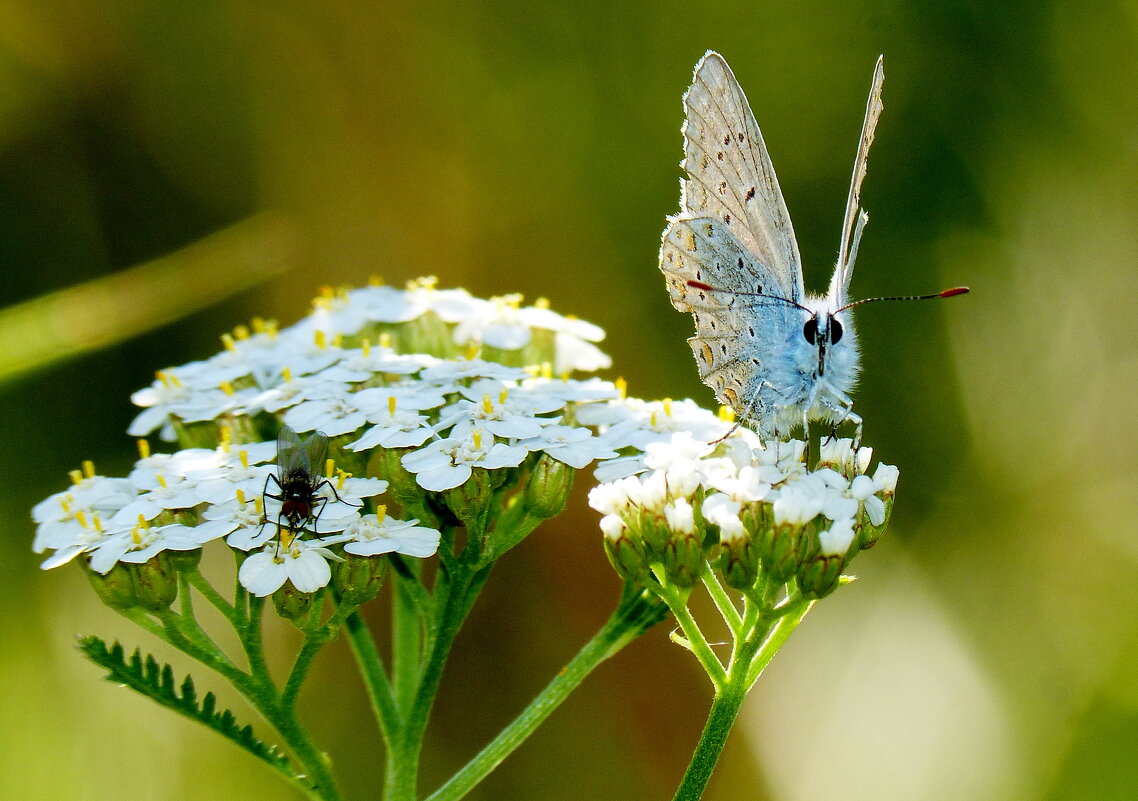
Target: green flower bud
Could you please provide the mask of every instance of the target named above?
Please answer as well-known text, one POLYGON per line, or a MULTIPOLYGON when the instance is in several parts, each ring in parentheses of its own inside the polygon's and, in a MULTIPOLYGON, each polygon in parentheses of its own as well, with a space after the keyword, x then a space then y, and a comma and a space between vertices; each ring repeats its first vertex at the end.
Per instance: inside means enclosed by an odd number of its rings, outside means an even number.
POLYGON ((380 590, 388 562, 383 558, 361 556, 345 552, 344 561, 335 565, 333 573, 333 585, 343 604, 356 606, 361 605, 375 598, 380 590))
POLYGON ((606 554, 617 573, 626 581, 641 586, 645 585, 648 574, 648 563, 643 543, 640 537, 622 521, 618 515, 605 515, 600 522, 600 526, 605 536, 603 540, 606 554))
POLYGON ((750 590, 755 584, 758 575, 759 561, 754 545, 747 537, 726 539, 719 544, 715 562, 715 566, 727 586, 743 591, 750 590))
POLYGON ((756 547, 764 569, 773 580, 780 584, 785 583, 795 576, 799 563, 804 540, 808 541, 816 525, 813 520, 805 525, 785 522, 768 526, 756 541, 756 547))
POLYGON ((289 580, 272 594, 272 599, 277 612, 280 616, 295 623, 304 619, 309 613, 314 597, 313 593, 302 592, 296 589, 289 580))
POLYGON ((494 495, 494 482, 490 471, 477 467, 472 470, 471 476, 460 486, 442 492, 444 502, 454 514, 468 529, 481 530, 494 495))
POLYGON ((559 515, 564 509, 574 482, 575 470, 543 452, 533 468, 524 490, 524 501, 530 514, 541 519, 548 519, 559 515))
POLYGON ((858 551, 854 524, 849 520, 834 521, 827 529, 816 533, 812 531, 808 540, 803 542, 804 554, 797 571, 797 579, 800 591, 807 597, 822 598, 838 587, 842 572, 858 551))
POLYGON ((90 581, 91 585, 102 602, 112 609, 123 610, 134 607, 139 604, 135 586, 134 571, 127 565, 118 562, 104 575, 90 568, 90 556, 84 556, 80 562, 90 581))
POLYGON ((195 548, 195 549, 183 551, 172 551, 168 552, 171 563, 174 569, 179 572, 187 572, 192 571, 197 568, 200 563, 202 555, 202 548, 195 548))
POLYGON ((135 578, 138 602, 150 611, 158 612, 167 609, 177 597, 178 589, 177 573, 169 552, 162 551, 143 564, 137 565, 135 578))
POLYGON ((670 536, 663 550, 662 562, 669 579, 678 586, 689 589, 698 581, 703 571, 705 558, 703 544, 703 532, 696 526, 693 506, 686 498, 678 498, 663 508, 670 536))
POLYGON ((858 534, 858 547, 862 550, 867 550, 875 545, 879 539, 883 536, 888 525, 894 503, 894 497, 893 493, 887 493, 883 500, 885 515, 884 521, 879 526, 874 526, 869 519, 868 515, 863 511, 859 517, 858 534))

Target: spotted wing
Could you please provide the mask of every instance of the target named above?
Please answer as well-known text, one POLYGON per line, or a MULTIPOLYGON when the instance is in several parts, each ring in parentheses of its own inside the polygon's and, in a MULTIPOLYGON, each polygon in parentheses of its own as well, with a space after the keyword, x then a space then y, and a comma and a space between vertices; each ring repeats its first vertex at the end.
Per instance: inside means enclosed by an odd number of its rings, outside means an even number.
POLYGON ((709 50, 696 66, 692 84, 684 96, 686 119, 684 124, 685 156, 683 164, 688 176, 682 183, 681 214, 715 219, 727 227, 747 251, 773 276, 779 295, 799 302, 803 295, 801 260, 788 211, 760 130, 745 95, 726 62, 718 53, 709 50))
POLYGON ((793 317, 797 310, 777 295, 779 285, 776 276, 754 257, 729 226, 711 218, 673 218, 663 237, 660 260, 674 308, 693 314, 697 334, 688 340, 694 354, 701 379, 715 391, 720 401, 732 407, 740 418, 758 420, 764 408, 755 404, 761 388, 769 388, 763 395, 782 394, 784 388, 770 384, 776 360, 785 349, 788 333, 798 324, 793 317), (713 290, 690 286, 692 281, 718 288, 713 290))

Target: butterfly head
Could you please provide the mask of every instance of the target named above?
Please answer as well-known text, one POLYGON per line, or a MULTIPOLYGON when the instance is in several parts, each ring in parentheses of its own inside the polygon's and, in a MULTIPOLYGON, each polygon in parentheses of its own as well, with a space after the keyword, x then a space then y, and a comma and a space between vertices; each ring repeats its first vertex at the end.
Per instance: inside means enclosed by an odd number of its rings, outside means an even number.
POLYGON ((853 331, 852 318, 847 309, 840 308, 828 297, 807 298, 803 308, 802 326, 799 335, 804 343, 816 354, 816 377, 825 377, 835 359, 842 361, 843 352, 852 350, 856 353, 856 338, 853 331))

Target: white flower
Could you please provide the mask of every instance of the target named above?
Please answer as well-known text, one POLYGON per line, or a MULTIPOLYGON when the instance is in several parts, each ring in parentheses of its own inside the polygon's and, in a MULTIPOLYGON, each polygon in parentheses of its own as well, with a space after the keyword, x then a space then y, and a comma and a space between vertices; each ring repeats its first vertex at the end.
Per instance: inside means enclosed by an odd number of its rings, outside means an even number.
POLYGON ((342 384, 329 382, 317 376, 294 376, 291 371, 284 375, 277 373, 270 376, 263 376, 260 385, 264 388, 260 392, 249 398, 245 405, 246 412, 251 415, 263 410, 275 414, 307 400, 316 400, 340 394, 344 388, 342 384))
POLYGON ((38 524, 33 546, 34 553, 41 553, 46 549, 56 550, 69 546, 84 536, 88 529, 101 525, 101 520, 107 520, 138 496, 138 489, 129 480, 92 475, 81 479, 66 491, 53 494, 36 505, 32 511, 32 518, 38 524))
POLYGON ((630 493, 637 491, 632 488, 639 488, 639 480, 635 477, 628 477, 609 483, 602 483, 590 489, 588 496, 588 502, 591 507, 605 515, 617 515, 627 509, 630 504, 630 493))
POLYGON ((702 514, 707 521, 720 528, 720 542, 730 542, 742 539, 746 533, 740 516, 741 512, 741 504, 725 495, 720 493, 715 493, 706 498, 701 508, 702 514))
POLYGON ((293 537, 287 546, 279 542, 272 543, 263 550, 248 557, 239 568, 238 578, 242 586, 257 597, 269 596, 289 580, 299 592, 313 592, 327 585, 331 577, 331 571, 327 560, 340 560, 326 546, 326 540, 302 540, 293 537))
POLYGON ((411 375, 432 364, 437 363, 438 359, 422 354, 398 355, 391 348, 375 346, 342 350, 340 361, 317 374, 320 379, 343 384, 364 382, 378 375, 411 375))
POLYGON ((899 471, 896 466, 879 463, 873 475, 873 480, 881 490, 888 494, 894 493, 899 476, 899 471))
POLYGON ((551 457, 576 469, 581 469, 595 460, 616 457, 616 453, 610 450, 600 438, 594 436, 589 429, 560 425, 551 425, 543 427, 538 436, 521 440, 516 444, 532 452, 539 451, 547 453, 551 457))
POLYGON ((789 484, 780 489, 778 496, 773 503, 772 511, 775 524, 804 525, 821 513, 825 497, 822 490, 814 483, 801 480, 789 484))
POLYGON ((421 371, 419 376, 422 380, 441 385, 449 386, 464 380, 486 378, 501 380, 522 380, 528 375, 524 370, 478 359, 457 359, 438 363, 421 371))
POLYGON ((248 551, 260 546, 276 535, 275 525, 270 524, 265 517, 261 494, 250 497, 238 489, 233 496, 221 503, 208 507, 202 514, 203 521, 195 527, 195 533, 201 541, 205 542, 224 537, 229 546, 242 551, 248 551))
POLYGON ((824 555, 837 556, 847 553, 855 535, 852 519, 842 519, 836 521, 826 530, 819 533, 819 542, 821 551, 824 555))
POLYGON ((220 503, 232 497, 238 489, 248 496, 259 495, 264 492, 268 475, 275 469, 269 464, 255 464, 253 458, 265 463, 275 455, 275 443, 256 443, 252 447, 244 446, 238 449, 230 449, 230 453, 218 453, 213 467, 191 467, 185 471, 186 478, 195 483, 197 496, 203 501, 210 503, 220 503), (251 449, 254 455, 250 457, 251 449))
POLYGON ((361 517, 345 530, 345 534, 353 536, 351 540, 345 540, 344 551, 361 556, 372 556, 393 552, 424 559, 436 553, 440 542, 440 532, 432 528, 418 525, 418 520, 401 521, 382 514, 369 514, 361 517))
POLYGON ((187 421, 213 420, 220 412, 234 410, 249 393, 228 393, 223 389, 236 379, 249 374, 249 366, 219 365, 215 360, 194 362, 178 367, 159 371, 151 386, 137 391, 131 395, 132 403, 145 409, 132 421, 127 432, 133 436, 145 436, 163 426, 163 439, 173 440, 173 433, 168 423, 171 415, 187 421))
POLYGON ((367 422, 366 416, 357 406, 349 393, 343 392, 318 399, 306 400, 290 408, 284 415, 283 422, 299 433, 319 430, 332 437, 355 432, 367 422))
POLYGON ((709 476, 708 484, 712 487, 740 502, 755 502, 764 500, 771 494, 773 483, 782 480, 782 474, 769 466, 752 464, 742 467, 737 474, 717 474, 709 476))
POLYGON ((152 520, 165 510, 193 509, 202 502, 197 491, 197 482, 182 476, 157 474, 155 478, 158 485, 139 495, 117 512, 110 521, 115 525, 133 525, 140 516, 147 521, 152 520))
POLYGON ((503 438, 531 438, 539 435, 543 426, 557 422, 558 418, 538 416, 563 409, 566 403, 562 398, 539 387, 512 387, 495 380, 483 380, 473 382, 469 387, 459 387, 463 397, 440 412, 442 418, 436 427, 440 431, 465 418, 473 424, 503 438))
POLYGON ((528 452, 524 447, 510 446, 496 440, 490 432, 474 427, 457 427, 447 438, 435 441, 402 457, 402 464, 408 471, 416 474, 416 480, 420 487, 429 491, 440 491, 460 486, 469 479, 475 467, 492 470, 520 465, 528 452))
POLYGON ((685 497, 680 497, 664 507, 664 513, 668 526, 673 532, 681 534, 689 534, 694 533, 695 528, 693 508, 685 497))
POLYGON ((599 524, 603 534, 611 540, 618 540, 627 529, 627 525, 619 515, 615 514, 609 514, 602 517, 599 524))
POLYGON ((130 528, 123 528, 107 536, 91 548, 91 568, 101 574, 105 574, 118 562, 141 564, 163 550, 187 551, 199 548, 202 543, 195 534, 195 529, 179 524, 160 526, 148 526, 141 520, 130 528))
POLYGON ((554 371, 559 375, 566 374, 573 371, 591 372, 612 367, 612 358, 592 344, 570 334, 559 332, 555 335, 555 348, 554 371))
POLYGON ((860 501, 872 525, 878 526, 885 522, 885 514, 884 503, 876 494, 879 490, 878 486, 874 480, 864 475, 858 475, 851 484, 850 491, 852 498, 860 501))

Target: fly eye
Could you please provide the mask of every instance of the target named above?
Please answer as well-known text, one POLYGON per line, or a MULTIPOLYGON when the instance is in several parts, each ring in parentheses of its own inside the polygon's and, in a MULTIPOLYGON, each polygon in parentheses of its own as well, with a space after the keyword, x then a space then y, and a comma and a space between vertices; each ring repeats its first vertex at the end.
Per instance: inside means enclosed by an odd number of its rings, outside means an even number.
POLYGON ((803 330, 803 335, 809 344, 814 345, 816 340, 817 330, 817 321, 816 317, 811 317, 805 324, 803 330))
POLYGON ((830 320, 830 330, 831 344, 836 344, 842 338, 843 332, 843 328, 838 320, 832 317, 830 320))

